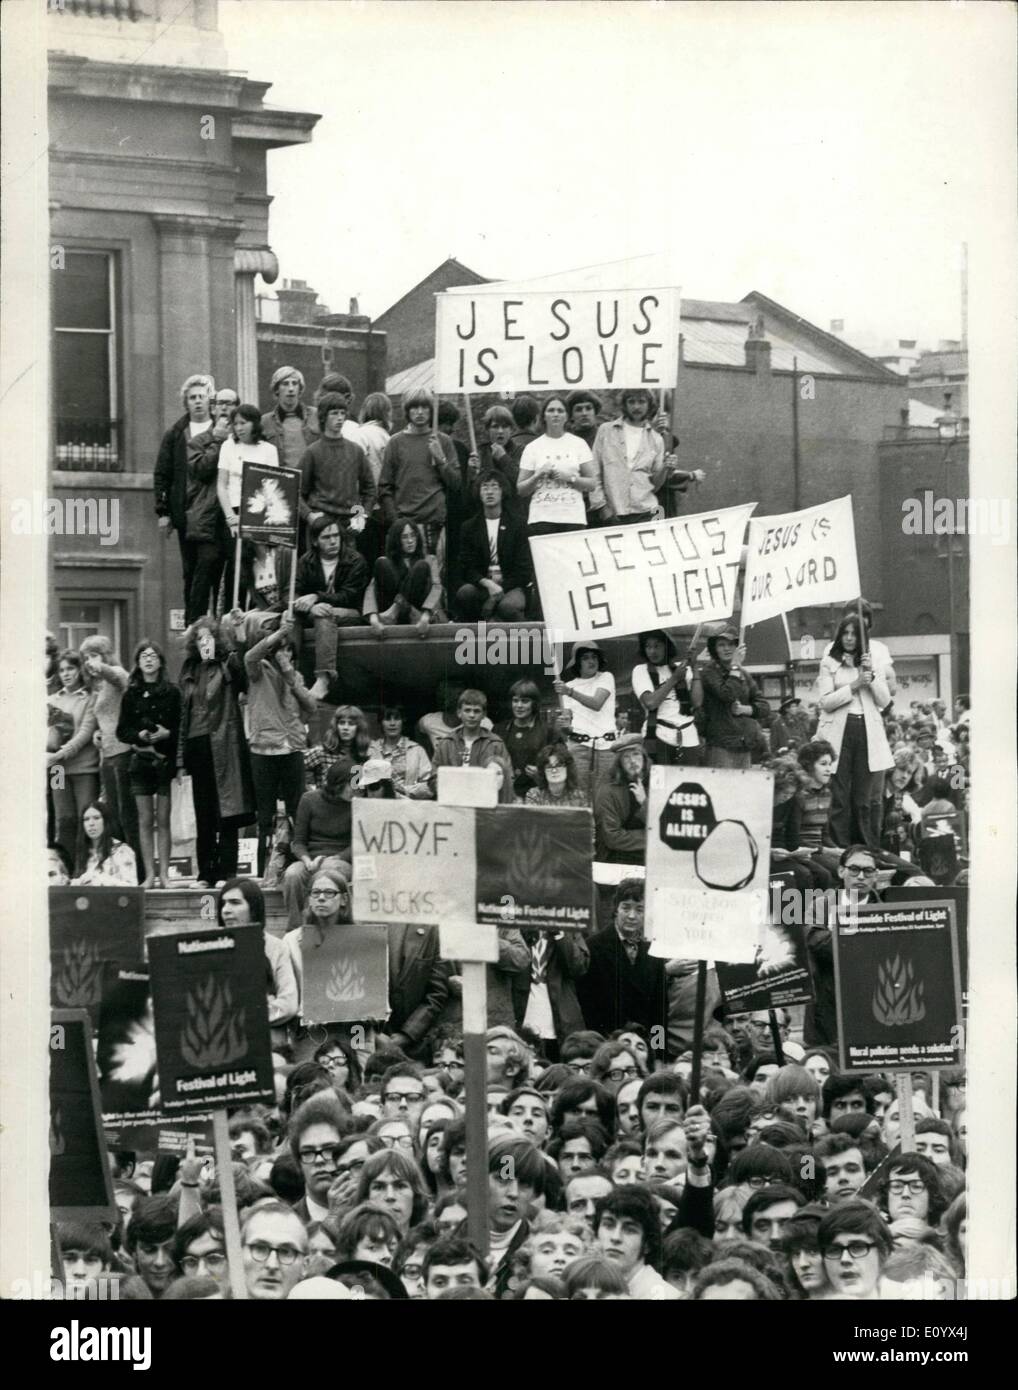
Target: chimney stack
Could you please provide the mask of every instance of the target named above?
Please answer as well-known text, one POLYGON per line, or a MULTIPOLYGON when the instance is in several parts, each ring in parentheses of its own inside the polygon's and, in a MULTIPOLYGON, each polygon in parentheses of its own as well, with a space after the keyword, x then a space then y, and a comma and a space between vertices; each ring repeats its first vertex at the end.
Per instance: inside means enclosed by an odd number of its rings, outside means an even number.
POLYGON ((303 280, 285 281, 277 293, 279 305, 279 320, 281 324, 302 325, 309 325, 314 322, 318 295, 316 291, 308 287, 303 280))
POLYGON ((761 315, 750 325, 745 347, 746 366, 751 367, 757 374, 769 374, 771 370, 771 343, 767 340, 763 316, 761 315))

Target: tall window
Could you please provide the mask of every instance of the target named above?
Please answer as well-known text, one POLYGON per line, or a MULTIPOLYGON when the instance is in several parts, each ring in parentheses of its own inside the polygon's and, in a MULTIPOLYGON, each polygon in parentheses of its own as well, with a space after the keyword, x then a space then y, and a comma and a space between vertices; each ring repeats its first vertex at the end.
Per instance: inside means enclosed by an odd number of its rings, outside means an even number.
POLYGON ((96 251, 67 252, 63 268, 52 271, 52 299, 54 323, 54 394, 56 421, 56 461, 58 468, 85 471, 117 471, 123 466, 120 459, 117 390, 117 356, 115 258, 111 253, 96 251))

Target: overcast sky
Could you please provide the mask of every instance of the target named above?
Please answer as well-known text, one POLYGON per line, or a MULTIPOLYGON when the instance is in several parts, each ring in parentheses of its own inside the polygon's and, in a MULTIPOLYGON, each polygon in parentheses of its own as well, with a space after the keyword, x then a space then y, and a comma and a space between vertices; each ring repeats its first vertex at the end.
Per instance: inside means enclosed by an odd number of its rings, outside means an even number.
POLYGON ((1009 185, 1000 173, 1013 145, 1009 6, 977 3, 756 4, 752 3, 551 3, 402 0, 220 0, 220 22, 232 67, 273 84, 268 102, 322 113, 311 144, 269 155, 270 237, 284 277, 305 279, 337 311, 356 293, 363 311, 376 316, 450 254, 487 277, 519 278, 670 249, 686 296, 736 300, 756 288, 822 326, 843 317, 848 336, 919 337, 925 344, 960 335, 960 244, 978 256, 980 224, 1009 185))

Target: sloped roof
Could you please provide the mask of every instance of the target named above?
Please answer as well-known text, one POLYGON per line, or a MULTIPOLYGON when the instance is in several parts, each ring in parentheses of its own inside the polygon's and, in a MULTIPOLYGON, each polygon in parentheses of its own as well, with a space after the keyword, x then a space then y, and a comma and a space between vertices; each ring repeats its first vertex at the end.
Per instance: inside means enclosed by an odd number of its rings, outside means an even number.
MULTIPOLYGON (((447 270, 461 279, 460 284, 465 292, 479 284, 493 283, 487 278, 460 263, 455 257, 449 257, 420 280, 373 321, 379 323, 414 294, 420 287, 447 270)), ((451 286, 448 292, 454 292, 451 286)))

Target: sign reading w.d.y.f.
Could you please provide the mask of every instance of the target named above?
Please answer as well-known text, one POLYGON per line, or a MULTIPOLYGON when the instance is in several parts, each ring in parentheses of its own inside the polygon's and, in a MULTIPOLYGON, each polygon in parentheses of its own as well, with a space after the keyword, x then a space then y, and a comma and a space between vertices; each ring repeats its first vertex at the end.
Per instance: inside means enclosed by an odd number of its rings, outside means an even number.
POLYGON ((600 290, 539 290, 501 291, 494 285, 466 294, 437 295, 435 389, 439 392, 515 392, 582 387, 597 389, 643 386, 655 392, 676 383, 680 295, 675 288, 600 290))

